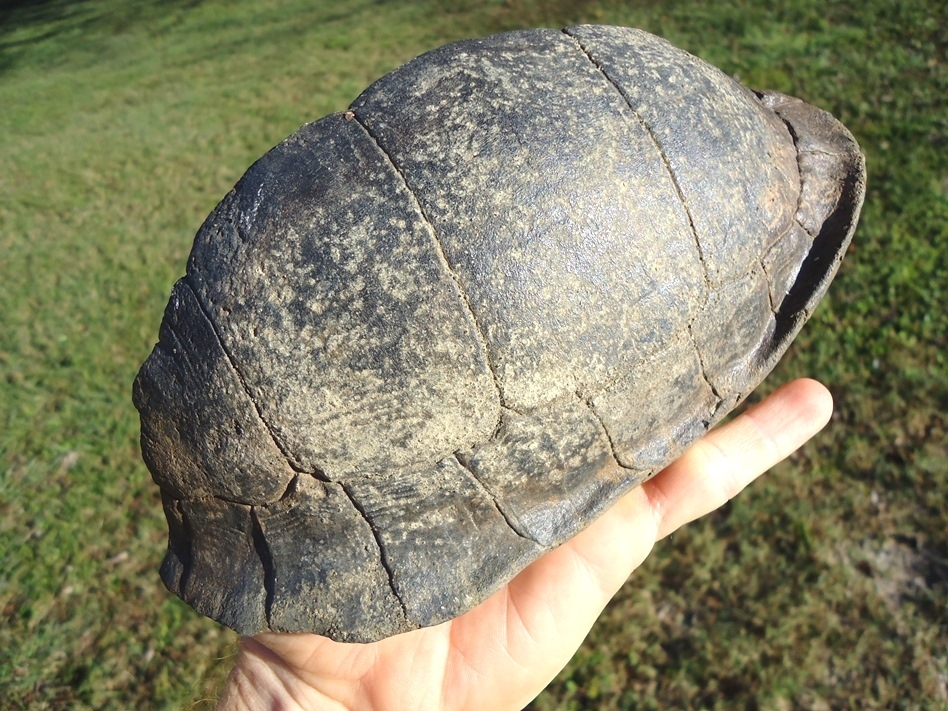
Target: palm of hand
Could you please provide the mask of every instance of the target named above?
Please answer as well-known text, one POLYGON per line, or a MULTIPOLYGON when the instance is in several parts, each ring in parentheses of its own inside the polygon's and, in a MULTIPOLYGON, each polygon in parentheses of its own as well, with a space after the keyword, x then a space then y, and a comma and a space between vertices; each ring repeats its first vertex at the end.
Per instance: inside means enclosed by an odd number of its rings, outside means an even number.
POLYGON ((519 709, 529 702, 567 663, 610 598, 645 559, 656 541, 688 522, 714 510, 741 491, 754 478, 790 454, 826 424, 833 408, 828 391, 813 380, 797 380, 775 391, 767 400, 707 435, 664 471, 627 495, 576 537, 534 562, 484 603, 455 620, 365 645, 340 644, 316 635, 267 634, 245 639, 219 708, 369 709, 373 711, 519 709))

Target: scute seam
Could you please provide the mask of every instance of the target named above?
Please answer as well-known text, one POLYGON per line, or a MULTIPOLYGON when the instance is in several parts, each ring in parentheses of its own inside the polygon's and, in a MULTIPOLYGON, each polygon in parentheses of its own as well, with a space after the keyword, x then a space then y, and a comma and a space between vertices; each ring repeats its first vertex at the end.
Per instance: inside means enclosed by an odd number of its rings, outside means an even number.
MULTIPOLYGON (((486 363, 495 387, 500 408, 512 409, 505 403, 503 390, 494 365, 490 347, 486 332, 479 321, 467 294, 456 271, 448 259, 442 242, 433 223, 427 214, 420 200, 409 183, 405 174, 382 144, 378 137, 369 128, 364 120, 357 115, 354 109, 350 109, 345 115, 360 126, 396 172, 427 226, 438 254, 452 280, 455 284, 459 294, 473 322, 482 346, 486 363)), ((498 413, 498 425, 500 419, 498 413)))
POLYGON ((251 506, 250 511, 252 539, 253 547, 259 558, 264 572, 264 583, 265 595, 264 612, 268 628, 272 629, 271 614, 275 591, 275 572, 270 549, 257 513, 257 506, 251 506))
POLYGON ((799 149, 799 139, 791 123, 775 110, 771 109, 774 115, 785 125, 793 143, 794 151, 798 169, 799 183, 799 190, 797 204, 794 214, 794 220, 813 240, 818 236, 811 233, 803 226, 798 217, 803 206, 804 190, 804 172, 801 160, 801 152, 799 149))
POLYGON ((713 421, 719 407, 724 400, 707 374, 705 363, 693 332, 692 323, 687 326, 688 335, 699 363, 700 374, 702 378, 706 383, 717 400, 711 417, 713 421))
MULTIPOLYGON (((845 159, 846 154, 839 152, 835 152, 818 149, 809 149, 805 150, 797 150, 797 156, 810 155, 820 155, 838 159, 845 159)), ((786 120, 784 119, 777 113, 778 118, 779 118, 786 123, 786 120)))
MULTIPOLYGON (((183 600, 192 571, 193 563, 191 556, 191 552, 194 539, 194 534, 189 517, 182 504, 182 500, 173 499, 175 508, 180 515, 184 532, 188 545, 188 557, 187 564, 182 566, 182 571, 178 581, 176 592, 183 600)), ((168 553, 172 552, 169 545, 168 553)))
POLYGON ((644 128, 659 154, 665 168, 671 180, 683 209, 687 217, 690 231, 693 238, 702 268, 707 298, 712 286, 707 264, 704 253, 690 209, 683 192, 665 151, 651 127, 631 103, 623 90, 594 58, 580 40, 569 32, 569 28, 563 28, 562 33, 570 37, 587 60, 592 63, 609 84, 616 90, 640 125, 644 128))
POLYGON ((470 473, 472 478, 483 492, 489 497, 495 508, 504 520, 509 528, 518 536, 543 547, 538 541, 525 530, 521 528, 517 522, 504 510, 494 492, 481 480, 473 469, 458 453, 454 453, 453 456, 460 466, 470 473))
MULTIPOLYGON (((298 490, 300 473, 297 473, 290 481, 277 501, 282 501, 293 495, 298 490)), ((318 479, 318 477, 313 477, 318 479)))
POLYGON ((611 456, 618 467, 625 471, 638 473, 636 470, 623 464, 618 456, 613 439, 611 434, 606 426, 604 421, 596 409, 590 397, 582 395, 583 393, 576 391, 575 395, 595 419, 599 425, 608 443, 611 456))
POLYGON ((337 482, 344 494, 369 527, 379 550, 380 563, 387 575, 389 586, 395 598, 398 602, 407 621, 411 620, 406 604, 400 595, 395 582, 395 575, 382 541, 380 533, 368 513, 355 497, 351 490, 344 484, 337 482))
POLYGON ((767 291, 769 307, 772 313, 776 316, 778 312, 779 306, 775 304, 772 291, 769 286, 772 282, 772 277, 768 271, 762 257, 758 257, 757 262, 765 279, 768 283, 768 287, 767 291))
MULTIPOLYGON (((736 277, 720 284, 721 287, 725 287, 732 283, 745 277, 752 272, 758 265, 762 270, 762 272, 769 282, 771 275, 764 262, 764 258, 784 239, 787 237, 795 225, 800 226, 795 218, 787 227, 774 238, 772 242, 758 259, 756 265, 752 265, 750 269, 746 270, 736 277)), ((775 315, 779 312, 779 305, 774 305, 772 295, 770 296, 771 308, 775 315)))
POLYGON ((217 326, 195 288, 191 284, 191 276, 189 272, 182 280, 184 284, 192 293, 215 338, 253 407, 256 414, 277 448, 283 456, 291 470, 298 473, 308 473, 319 479, 327 481, 329 480, 322 471, 307 471, 300 462, 296 461, 292 455, 282 444, 268 421, 264 418, 263 414, 234 358, 227 348, 217 326))

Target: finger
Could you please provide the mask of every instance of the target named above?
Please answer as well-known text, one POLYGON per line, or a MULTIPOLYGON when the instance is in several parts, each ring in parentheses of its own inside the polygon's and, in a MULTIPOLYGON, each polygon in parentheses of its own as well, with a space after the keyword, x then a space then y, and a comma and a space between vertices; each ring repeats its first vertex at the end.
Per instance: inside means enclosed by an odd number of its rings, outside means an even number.
POLYGON ((814 380, 800 379, 780 387, 766 399, 725 425, 714 430, 696 443, 676 461, 642 487, 647 498, 657 525, 659 538, 665 537, 683 525, 717 509, 736 495, 755 478, 788 456, 824 427, 832 413, 832 396, 823 385, 814 380))
MULTIPOLYGON (((706 435, 683 454, 681 458, 640 487, 633 489, 587 528, 565 544, 537 560, 518 578, 517 583, 529 584, 534 576, 556 583, 554 588, 585 578, 592 589, 601 590, 603 604, 621 586, 632 570, 642 563, 656 541, 688 522, 708 513, 724 504, 764 471, 787 456, 814 434, 827 422, 832 409, 832 399, 823 385, 811 380, 798 380, 779 388, 763 402, 706 435), (570 561, 579 563, 580 576, 570 561)), ((598 598, 587 590, 582 594, 591 601, 598 598)))

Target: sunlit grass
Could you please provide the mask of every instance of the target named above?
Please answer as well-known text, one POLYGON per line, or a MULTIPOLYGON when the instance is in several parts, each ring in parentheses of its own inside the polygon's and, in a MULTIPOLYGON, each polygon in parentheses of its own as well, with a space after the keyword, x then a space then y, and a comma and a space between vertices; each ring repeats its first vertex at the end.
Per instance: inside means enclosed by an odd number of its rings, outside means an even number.
POLYGON ((853 130, 868 155, 870 191, 856 240, 831 293, 764 390, 799 374, 819 377, 833 389, 838 409, 831 427, 804 451, 721 512, 665 541, 609 609, 573 663, 534 704, 537 709, 708 707, 731 708, 943 708, 948 702, 948 575, 946 295, 948 283, 948 23, 938 2, 766 3, 485 2, 106 1, 22 3, 0 16, 0 606, 0 708, 173 708, 212 695, 233 654, 233 634, 198 616, 163 590, 156 575, 166 532, 156 493, 137 451, 138 421, 130 400, 131 380, 151 347, 171 285, 182 272, 193 234, 205 216, 253 160, 301 124, 345 106, 372 80, 418 53, 451 40, 517 27, 590 21, 634 25, 656 32, 755 86, 792 93, 835 113, 853 130))

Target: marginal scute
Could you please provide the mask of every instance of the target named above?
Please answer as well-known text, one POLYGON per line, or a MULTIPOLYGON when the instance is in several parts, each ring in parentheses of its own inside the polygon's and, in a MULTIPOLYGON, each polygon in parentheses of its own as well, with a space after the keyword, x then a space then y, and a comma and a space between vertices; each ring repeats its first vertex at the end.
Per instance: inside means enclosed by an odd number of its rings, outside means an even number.
POLYGON ((452 455, 427 469, 398 470, 385 477, 357 477, 349 479, 346 485, 375 529, 391 570, 394 586, 405 607, 409 621, 417 626, 429 626, 455 617, 477 604, 484 593, 498 588, 538 555, 541 547, 512 530, 490 495, 452 455))
POLYGON ((807 105, 801 100, 774 92, 761 92, 762 101, 769 107, 786 123, 794 138, 801 180, 801 194, 796 219, 812 237, 818 236, 823 225, 837 208, 841 195, 841 186, 852 177, 853 159, 858 157, 859 150, 851 136, 838 130, 838 122, 831 114, 807 105))
POLYGON ((341 485, 319 481, 302 475, 295 490, 284 499, 268 507, 256 507, 255 512, 261 531, 264 553, 272 576, 269 606, 269 628, 278 631, 318 630, 340 641, 365 642, 372 637, 392 635, 407 628, 402 606, 391 587, 380 549, 370 526, 341 485))
POLYGON ((635 364, 626 376, 604 389, 590 401, 610 434, 616 457, 623 466, 640 471, 652 473, 676 456, 710 426, 719 401, 702 372, 702 365, 694 344, 685 330, 663 350, 635 364))
POLYGON ((191 564, 191 534, 185 521, 180 501, 174 499, 165 492, 161 492, 162 506, 169 528, 168 548, 159 570, 159 574, 162 580, 169 589, 175 591, 183 590, 184 578, 191 564))
POLYGON ((161 579, 195 609, 246 635, 268 630, 317 633, 345 642, 367 642, 451 619, 485 600, 537 557, 579 532, 625 492, 657 473, 740 402, 774 366, 826 291, 852 237, 865 191, 865 160, 847 130, 827 113, 774 92, 752 92, 704 62, 643 31, 583 26, 509 33, 450 45, 421 56, 370 86, 347 111, 307 124, 254 164, 198 231, 185 278, 174 287, 157 345, 137 378, 133 396, 142 418, 142 455, 161 491, 170 534, 161 579))
POLYGON ((769 372, 825 294, 843 259, 853 236, 866 192, 866 174, 865 159, 853 136, 830 113, 778 92, 764 91, 758 93, 763 104, 772 110, 787 125, 797 151, 801 184, 800 197, 796 219, 812 238, 812 243, 797 271, 797 276, 779 307, 777 327, 763 368, 769 372), (835 158, 831 163, 825 163, 826 156, 835 158), (809 160, 808 156, 818 156, 818 160, 809 160))
POLYGON ((508 414, 494 439, 458 456, 495 498, 504 513, 523 534, 547 548, 561 543, 572 522, 602 510, 626 480, 635 480, 634 474, 623 472, 613 458, 608 437, 601 424, 585 402, 573 395, 530 415, 508 414))
POLYGON ((801 265, 800 255, 808 252, 812 243, 812 238, 800 224, 794 221, 790 226, 785 234, 778 239, 767 252, 762 259, 762 264, 768 277, 771 304, 778 309, 797 278, 801 265))
MULTIPOLYGON (((251 507, 217 499, 176 502, 175 520, 183 522, 189 537, 188 542, 176 541, 174 547, 180 551, 187 544, 187 553, 178 557, 188 561, 183 571, 162 570, 165 574, 174 573, 175 579, 164 578, 166 583, 176 582, 182 598, 198 611, 234 629, 262 629, 266 627, 266 591, 264 567, 255 545, 251 507)), ((167 512, 170 503, 166 500, 165 507, 167 512)))
POLYGON ((769 283, 762 268, 758 268, 743 276, 714 290, 692 327, 692 331, 704 374, 716 393, 725 400, 746 395, 749 382, 758 381, 763 377, 762 368, 764 353, 769 355, 768 346, 775 330, 775 315, 771 307, 769 283))
POLYGON ((135 384, 134 400, 141 413, 141 439, 143 456, 159 486, 175 498, 186 499, 214 496, 246 504, 265 503, 278 499, 295 475, 260 418, 233 365, 187 283, 183 279, 174 287, 160 331, 160 342, 142 368, 135 384))

